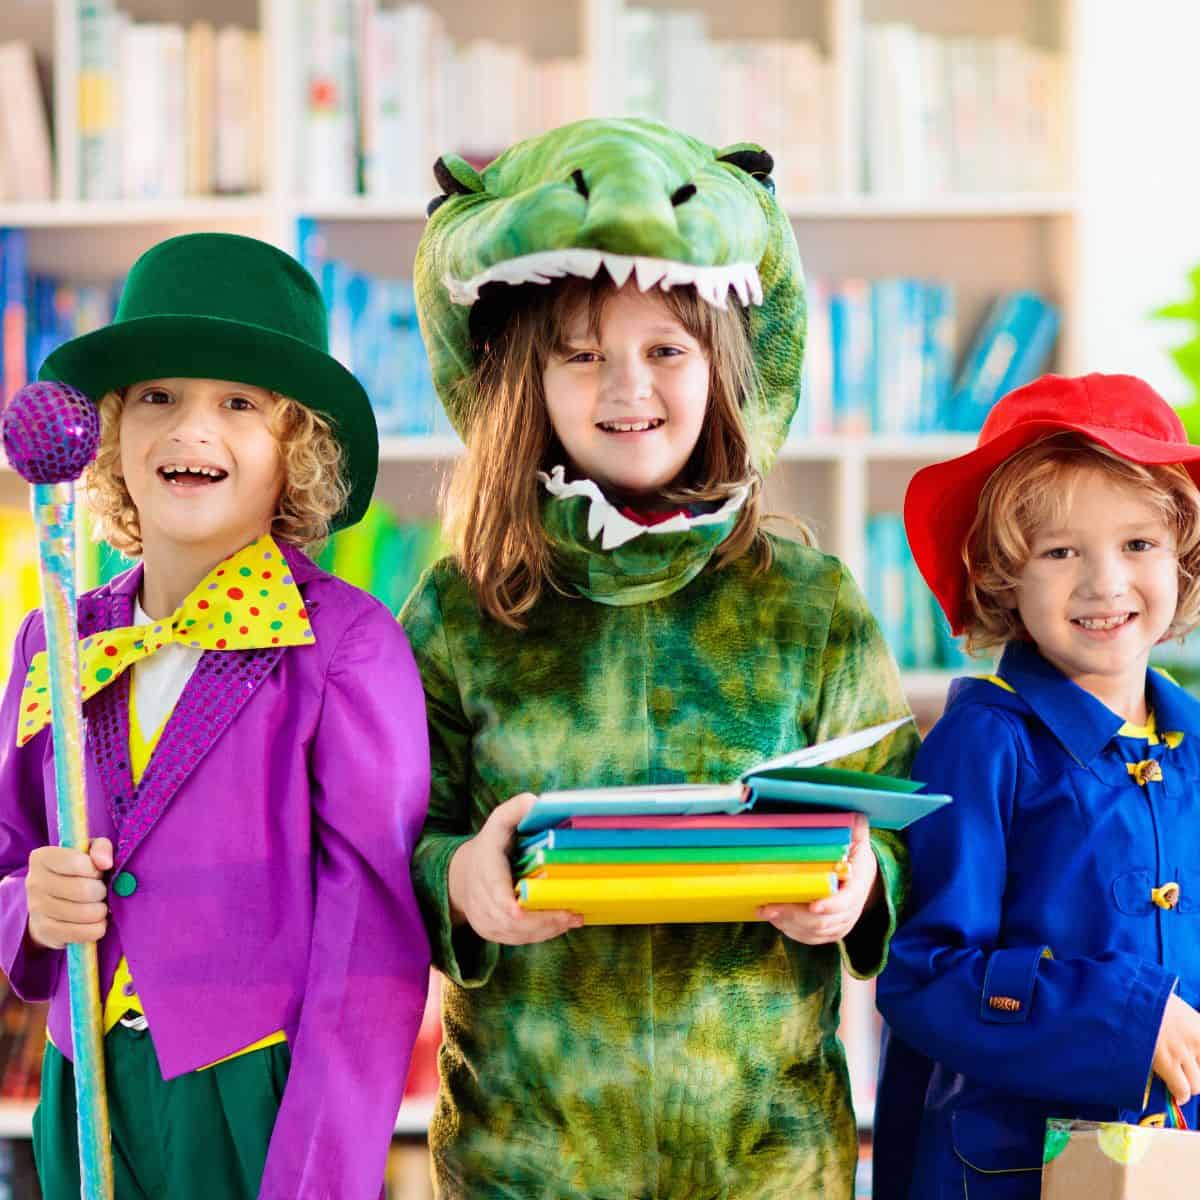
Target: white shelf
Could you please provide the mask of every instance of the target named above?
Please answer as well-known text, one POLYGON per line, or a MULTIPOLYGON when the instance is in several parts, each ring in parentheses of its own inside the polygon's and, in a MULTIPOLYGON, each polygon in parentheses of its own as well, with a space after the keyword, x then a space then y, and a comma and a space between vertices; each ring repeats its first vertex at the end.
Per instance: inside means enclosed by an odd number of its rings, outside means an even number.
POLYGON ((1073 215, 1078 209, 1078 198, 1069 193, 964 193, 920 196, 879 196, 870 194, 786 199, 783 206, 792 219, 965 219, 1018 217, 1022 218, 1073 215))
POLYGON ((200 197, 150 203, 126 201, 107 203, 83 202, 55 202, 0 205, 0 227, 33 228, 91 228, 121 226, 197 224, 218 224, 231 220, 244 221, 265 219, 270 209, 264 197, 256 196, 200 197))
MULTIPOLYGON (((0 1139, 23 1139, 32 1137, 32 1120, 37 1101, 11 1100, 0 1100, 0 1139)), ((419 1101, 406 1101, 402 1106, 396 1119, 395 1132, 400 1135, 417 1136, 427 1132, 433 1109, 433 1099, 423 1099, 419 1101)))
POLYGON ((427 206, 439 190, 431 176, 428 195, 424 197, 381 197, 355 196, 331 199, 296 197, 289 202, 299 215, 326 221, 425 221, 427 206))
POLYGON ((953 679, 965 675, 986 673, 989 667, 981 661, 977 667, 966 666, 953 670, 931 670, 903 671, 901 677, 905 693, 911 707, 918 710, 941 709, 944 704, 949 686, 953 679))
POLYGON ((380 438, 380 463, 395 462, 423 462, 456 459, 462 454, 463 446, 460 440, 452 435, 440 436, 391 436, 380 438))

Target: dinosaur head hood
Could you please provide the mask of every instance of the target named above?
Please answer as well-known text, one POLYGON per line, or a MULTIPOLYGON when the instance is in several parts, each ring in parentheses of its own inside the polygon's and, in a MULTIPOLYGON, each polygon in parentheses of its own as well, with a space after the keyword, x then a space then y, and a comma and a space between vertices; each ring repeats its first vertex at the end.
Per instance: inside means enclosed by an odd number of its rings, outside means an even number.
POLYGON ((747 142, 719 150, 665 126, 641 119, 590 119, 569 124, 512 146, 480 172, 453 154, 441 157, 434 170, 444 194, 435 199, 417 252, 414 279, 418 313, 436 387, 454 426, 463 433, 466 415, 456 385, 474 369, 469 313, 484 284, 548 283, 567 274, 591 278, 603 267, 619 286, 632 275, 641 289, 691 284, 707 302, 724 308, 730 292, 750 307, 749 328, 759 379, 759 393, 747 398, 744 413, 755 463, 765 474, 783 441, 798 402, 806 324, 802 270, 791 225, 774 197, 769 153, 747 142))

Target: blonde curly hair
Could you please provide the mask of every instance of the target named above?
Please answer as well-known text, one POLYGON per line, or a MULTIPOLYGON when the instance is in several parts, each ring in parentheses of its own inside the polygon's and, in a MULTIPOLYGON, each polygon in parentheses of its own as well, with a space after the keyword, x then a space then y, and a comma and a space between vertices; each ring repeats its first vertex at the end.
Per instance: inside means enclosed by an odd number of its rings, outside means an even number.
POLYGON ((1175 615, 1163 640, 1181 639, 1200 623, 1200 490, 1182 465, 1141 465, 1128 460, 1098 444, 1074 434, 1056 434, 1030 445, 999 466, 980 493, 976 516, 962 549, 967 573, 964 622, 969 653, 975 654, 1028 634, 1017 609, 1007 606, 1038 528, 1060 517, 1070 504, 1073 486, 1084 471, 1096 471, 1155 506, 1175 538, 1179 575, 1179 591, 1175 615))
MULTIPOLYGON (((276 402, 269 415, 267 424, 279 447, 284 476, 284 483, 270 531, 274 538, 302 548, 312 548, 327 539, 332 521, 345 505, 350 490, 343 477, 343 451, 328 420, 291 398, 271 392, 276 402)), ((124 403, 124 392, 112 390, 99 401, 101 436, 96 458, 84 474, 83 482, 93 519, 93 536, 129 557, 139 557, 142 547, 138 513, 121 474, 120 419, 124 403)))

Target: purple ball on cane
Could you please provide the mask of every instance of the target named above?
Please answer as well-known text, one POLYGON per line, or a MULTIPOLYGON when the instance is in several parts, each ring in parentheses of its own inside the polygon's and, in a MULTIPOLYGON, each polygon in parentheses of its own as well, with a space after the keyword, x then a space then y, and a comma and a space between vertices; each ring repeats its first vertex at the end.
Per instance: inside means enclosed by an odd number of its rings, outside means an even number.
POLYGON ((0 416, 0 433, 9 463, 22 478, 32 484, 54 484, 76 481, 95 456, 100 436, 98 408, 84 393, 68 385, 56 382, 34 382, 20 389, 0 416))

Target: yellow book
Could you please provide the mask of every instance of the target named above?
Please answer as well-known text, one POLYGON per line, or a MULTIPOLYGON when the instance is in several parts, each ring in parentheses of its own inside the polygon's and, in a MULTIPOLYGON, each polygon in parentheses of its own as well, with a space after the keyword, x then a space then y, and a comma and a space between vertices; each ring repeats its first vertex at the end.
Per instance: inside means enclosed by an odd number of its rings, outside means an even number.
POLYGON ((529 879, 600 879, 668 876, 699 877, 749 875, 793 875, 834 874, 840 881, 849 877, 849 867, 847 862, 828 862, 794 863, 763 861, 762 862, 696 863, 661 862, 657 863, 556 863, 535 869, 522 877, 529 879))
POLYGON ((524 879, 517 886, 520 905, 530 911, 565 910, 583 915, 585 924, 637 924, 759 921, 757 908, 768 903, 805 903, 831 896, 839 884, 833 873, 758 874, 608 878, 524 879))

